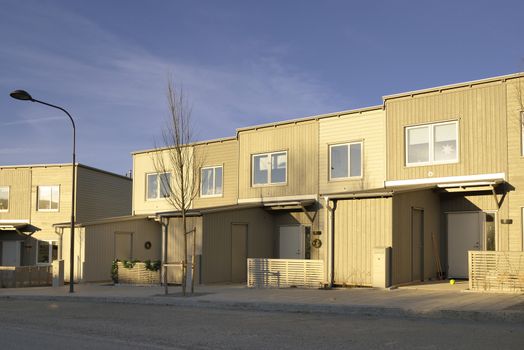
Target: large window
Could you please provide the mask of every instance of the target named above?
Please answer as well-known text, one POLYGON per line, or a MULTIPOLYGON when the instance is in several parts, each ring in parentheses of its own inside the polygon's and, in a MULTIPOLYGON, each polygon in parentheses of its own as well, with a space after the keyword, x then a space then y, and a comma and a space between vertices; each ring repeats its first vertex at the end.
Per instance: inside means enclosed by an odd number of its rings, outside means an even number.
POLYGON ((165 198, 170 196, 171 182, 171 173, 153 173, 151 174, 147 174, 147 199, 150 200, 165 198))
POLYGON ((37 264, 51 264, 53 261, 58 259, 58 246, 56 241, 37 241, 37 264))
POLYGON ((216 166, 214 167, 205 167, 201 169, 201 184, 200 188, 201 190, 201 197, 213 197, 222 195, 223 187, 223 166, 216 166))
POLYGON ((358 178, 362 176, 362 142, 356 142, 354 143, 338 144, 329 146, 330 180, 339 180, 353 178, 358 178))
POLYGON ((458 122, 454 121, 442 123, 408 127, 406 129, 406 165, 411 166, 450 163, 458 162, 458 122))
POLYGON ((0 187, 0 212, 4 212, 8 211, 9 207, 9 187, 0 187))
POLYGON ((258 186, 272 184, 285 184, 287 180, 287 152, 278 152, 253 155, 252 158, 252 186, 258 186))
POLYGON ((38 191, 37 206, 39 211, 59 211, 59 199, 60 195, 59 186, 39 186, 38 191))

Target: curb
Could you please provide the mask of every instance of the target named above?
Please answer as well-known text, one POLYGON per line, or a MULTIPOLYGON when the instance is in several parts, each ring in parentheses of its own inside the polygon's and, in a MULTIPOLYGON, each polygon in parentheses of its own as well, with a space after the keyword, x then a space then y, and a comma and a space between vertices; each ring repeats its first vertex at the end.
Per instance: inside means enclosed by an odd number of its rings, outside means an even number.
POLYGON ((226 310, 299 313, 312 314, 345 315, 375 317, 400 318, 438 319, 459 320, 484 322, 524 323, 524 312, 504 310, 498 311, 479 311, 442 309, 438 310, 426 310, 406 309, 395 307, 388 307, 365 305, 306 304, 302 303, 289 304, 270 302, 245 302, 198 300, 180 297, 159 296, 147 297, 108 297, 74 296, 0 295, 0 300, 48 301, 63 302, 84 302, 141 305, 149 305, 226 310))

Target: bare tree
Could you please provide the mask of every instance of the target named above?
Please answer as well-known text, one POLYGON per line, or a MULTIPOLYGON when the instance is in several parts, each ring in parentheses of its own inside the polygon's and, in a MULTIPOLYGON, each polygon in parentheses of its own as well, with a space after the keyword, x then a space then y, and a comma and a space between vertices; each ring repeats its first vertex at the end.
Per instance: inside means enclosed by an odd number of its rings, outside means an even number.
MULTIPOLYGON (((200 149, 194 146, 194 130, 191 115, 191 109, 181 87, 177 88, 169 77, 167 87, 168 119, 162 131, 162 137, 163 143, 161 151, 153 153, 153 161, 155 169, 159 175, 158 179, 162 196, 172 205, 175 210, 180 212, 182 218, 184 249, 182 268, 182 289, 184 296, 186 292, 188 257, 187 251, 188 247, 187 234, 193 233, 194 245, 196 238, 196 230, 187 231, 187 212, 190 208, 193 200, 198 193, 199 170, 203 162, 203 158, 200 149)), ((194 267, 195 259, 193 255, 192 260, 192 282, 194 279, 194 267)), ((164 282, 167 286, 166 272, 164 272, 164 282)), ((167 256, 167 243, 164 249, 167 256)))

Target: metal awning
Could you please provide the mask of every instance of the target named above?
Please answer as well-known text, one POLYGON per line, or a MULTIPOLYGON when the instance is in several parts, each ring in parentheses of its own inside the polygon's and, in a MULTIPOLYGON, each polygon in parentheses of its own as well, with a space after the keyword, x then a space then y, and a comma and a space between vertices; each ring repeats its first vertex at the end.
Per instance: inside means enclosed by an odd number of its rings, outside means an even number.
POLYGON ((13 223, 6 222, 2 222, 0 225, 0 240, 24 240, 28 237, 30 237, 34 232, 24 233, 22 230, 28 226, 29 224, 25 222, 24 223, 18 222, 11 222, 13 223))
POLYGON ((314 204, 315 204, 316 200, 310 199, 311 200, 291 201, 282 201, 266 202, 262 203, 263 207, 268 210, 290 210, 297 209, 301 210, 314 204))

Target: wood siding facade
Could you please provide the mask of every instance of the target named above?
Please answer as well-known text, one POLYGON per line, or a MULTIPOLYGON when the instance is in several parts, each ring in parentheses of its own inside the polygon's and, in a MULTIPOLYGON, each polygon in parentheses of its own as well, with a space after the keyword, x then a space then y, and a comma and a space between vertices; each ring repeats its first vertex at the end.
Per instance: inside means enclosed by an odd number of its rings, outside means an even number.
POLYGON ((262 199, 266 198, 305 195, 316 195, 318 191, 318 123, 315 119, 301 122, 257 128, 238 132, 240 146, 239 155, 238 199, 262 199), (280 151, 287 151, 287 180, 285 184, 252 186, 252 155, 280 151))
POLYGON ((385 112, 380 107, 374 110, 344 114, 339 116, 319 120, 319 192, 322 194, 357 191, 374 188, 380 188, 384 186, 386 167, 386 161, 384 155, 386 151, 386 133, 385 112), (346 143, 362 141, 362 176, 356 179, 338 180, 330 180, 329 176, 330 168, 330 145, 346 143))

